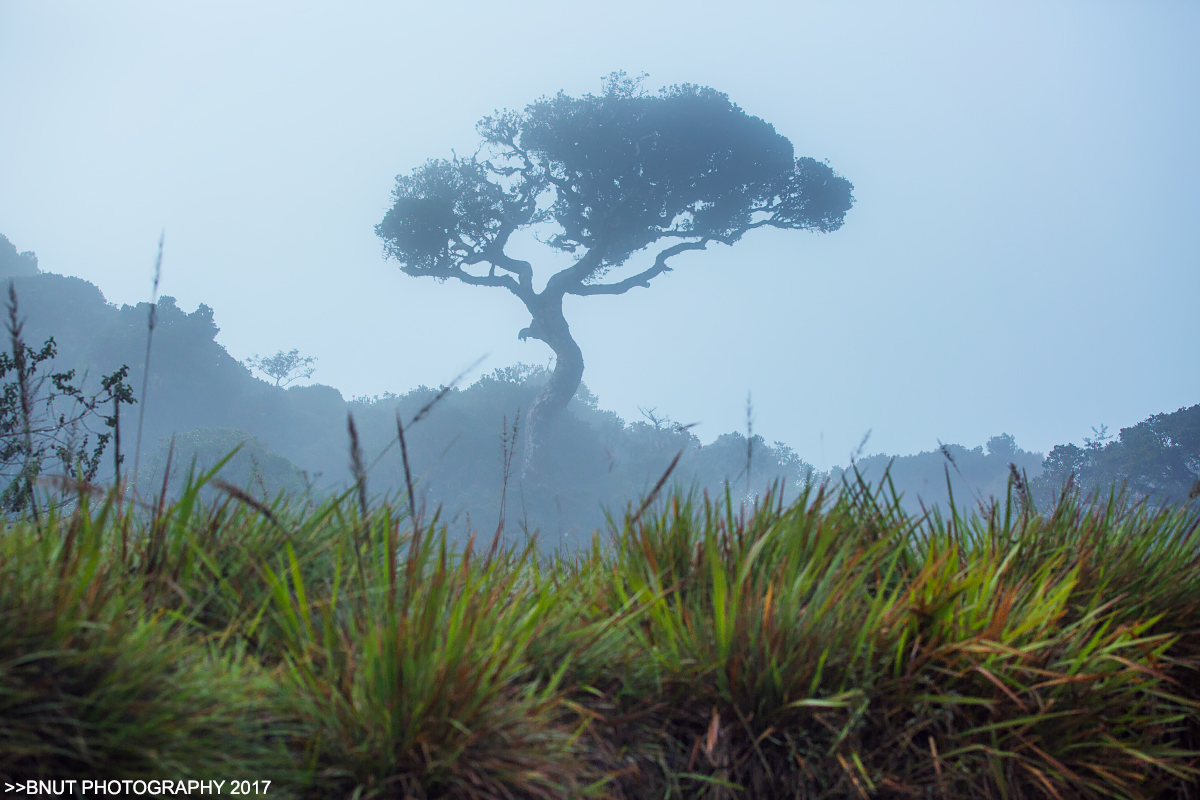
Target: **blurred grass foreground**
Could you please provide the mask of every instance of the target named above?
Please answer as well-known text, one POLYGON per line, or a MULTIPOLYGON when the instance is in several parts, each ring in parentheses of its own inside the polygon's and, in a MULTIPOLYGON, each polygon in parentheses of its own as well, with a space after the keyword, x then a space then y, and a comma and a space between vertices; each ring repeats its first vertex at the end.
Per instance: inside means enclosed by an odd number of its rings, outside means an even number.
POLYGON ((1054 508, 1037 511, 1014 480, 1006 500, 970 513, 913 517, 889 492, 850 482, 835 492, 810 485, 789 505, 770 494, 753 508, 679 492, 626 513, 570 559, 484 535, 454 549, 436 518, 414 526, 408 502, 369 503, 351 493, 319 503, 279 498, 269 506, 236 489, 206 501, 198 491, 212 473, 191 477, 179 500, 146 506, 81 488, 75 504, 5 523, 0 540, 0 779, 270 779, 272 797, 351 798, 692 798, 1194 798, 1200 796, 1200 558, 1195 511, 1064 493, 1054 508))

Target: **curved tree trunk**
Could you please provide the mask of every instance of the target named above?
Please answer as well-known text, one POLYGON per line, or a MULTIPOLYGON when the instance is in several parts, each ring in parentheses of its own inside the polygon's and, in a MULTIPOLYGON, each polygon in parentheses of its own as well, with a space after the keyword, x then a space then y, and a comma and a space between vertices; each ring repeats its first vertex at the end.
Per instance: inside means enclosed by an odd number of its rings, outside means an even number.
POLYGON ((542 340, 552 348, 556 357, 555 367, 548 382, 530 406, 526 415, 522 476, 528 475, 537 462, 537 453, 543 443, 546 423, 565 410, 581 384, 584 366, 581 350, 571 335, 562 310, 562 297, 538 297, 542 302, 532 309, 533 320, 530 326, 520 332, 519 339, 534 338, 542 340))

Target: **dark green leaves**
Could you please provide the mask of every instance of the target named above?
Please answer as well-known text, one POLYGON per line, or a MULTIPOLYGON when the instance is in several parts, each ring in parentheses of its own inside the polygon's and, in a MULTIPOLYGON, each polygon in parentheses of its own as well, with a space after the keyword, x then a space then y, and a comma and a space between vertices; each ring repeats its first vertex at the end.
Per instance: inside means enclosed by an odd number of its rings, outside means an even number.
POLYGON ((580 254, 586 265, 570 278, 585 283, 662 239, 735 242, 750 229, 766 226, 827 232, 838 229, 853 202, 852 185, 821 161, 795 157, 791 143, 763 119, 749 115, 715 89, 684 84, 652 94, 641 91, 639 82, 618 73, 607 79, 604 94, 575 98, 562 93, 534 102, 521 113, 503 112, 483 119, 477 128, 493 160, 461 159, 431 161, 396 181, 393 206, 375 231, 385 242, 385 250, 412 274, 442 274, 467 264, 486 263, 505 269, 502 248, 515 230, 551 220, 556 228, 541 240, 556 250, 580 254))
POLYGON ((433 274, 456 266, 489 249, 506 229, 510 232, 531 220, 532 203, 523 200, 520 186, 507 189, 497 182, 495 173, 479 161, 456 158, 452 160, 430 160, 407 176, 398 176, 393 195, 395 203, 375 230, 385 243, 385 252, 402 263, 404 269, 414 274, 433 274))

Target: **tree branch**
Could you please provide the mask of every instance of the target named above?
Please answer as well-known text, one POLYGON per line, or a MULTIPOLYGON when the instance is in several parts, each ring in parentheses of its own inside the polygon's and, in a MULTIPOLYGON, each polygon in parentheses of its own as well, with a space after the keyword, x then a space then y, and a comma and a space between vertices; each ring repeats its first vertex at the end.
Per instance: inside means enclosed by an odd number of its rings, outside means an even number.
POLYGON ((604 258, 601 251, 598 247, 590 250, 571 266, 556 273, 549 278, 542 295, 556 295, 560 297, 567 293, 575 293, 575 288, 584 285, 583 281, 599 269, 604 258))
POLYGON ((579 284, 567 288, 567 293, 580 296, 599 295, 617 295, 622 294, 635 287, 648 288, 652 279, 671 269, 666 262, 666 260, 685 251, 706 249, 709 238, 698 242, 687 242, 676 244, 660 252, 656 258, 654 265, 642 272, 618 282, 609 284, 579 284))
POLYGON ((515 295, 524 300, 522 289, 510 275, 495 275, 475 276, 456 266, 437 269, 430 269, 416 270, 401 267, 403 271, 410 275, 419 277, 423 276, 444 279, 457 279, 469 285, 498 287, 506 288, 515 295))
POLYGON ((511 277, 506 275, 498 276, 475 276, 459 269, 458 274, 452 276, 469 285, 502 287, 506 288, 513 293, 520 296, 520 288, 515 280, 511 277))
POLYGON ((532 283, 533 273, 532 265, 528 262, 513 258, 504 253, 501 247, 494 247, 487 250, 481 259, 493 266, 511 273, 517 276, 522 291, 533 295, 533 287, 532 283))

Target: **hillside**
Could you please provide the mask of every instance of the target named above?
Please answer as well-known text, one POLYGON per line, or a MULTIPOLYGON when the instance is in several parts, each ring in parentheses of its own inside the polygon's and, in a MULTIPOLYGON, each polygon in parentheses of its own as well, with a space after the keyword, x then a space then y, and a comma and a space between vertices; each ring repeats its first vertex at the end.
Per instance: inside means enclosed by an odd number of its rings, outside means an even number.
MULTIPOLYGON (((225 478, 249 486, 267 469, 266 490, 309 484, 318 495, 344 486, 350 481, 347 416, 355 416, 365 459, 370 464, 369 489, 375 495, 398 492, 405 484, 396 441, 396 410, 408 421, 441 391, 421 386, 404 394, 347 401, 336 388, 318 384, 280 388, 256 377, 214 340, 219 331, 213 310, 204 304, 188 314, 167 295, 158 304, 145 412, 139 482, 146 493, 161 485, 171 436, 178 436, 173 463, 177 474, 197 454, 200 467, 215 462, 219 444, 249 441, 259 466, 241 456, 229 465, 225 478)), ((651 488, 679 450, 684 450, 676 478, 718 492, 726 478, 746 485, 747 438, 733 432, 704 447, 695 436, 666 422, 630 424, 601 408, 584 385, 569 411, 550 433, 539 471, 522 479, 510 474, 507 529, 539 529, 561 542, 605 524, 604 507, 617 508, 651 488)), ((448 390, 407 438, 420 499, 430 511, 442 505, 444 518, 464 532, 467 524, 495 529, 504 483, 502 432, 517 442, 514 463, 520 463, 520 436, 512 437, 512 428, 546 380, 546 370, 519 365, 496 371, 467 387, 448 390)), ((127 364, 130 384, 140 391, 149 304, 118 306, 107 302, 99 288, 79 278, 40 273, 12 277, 28 342, 40 343, 53 335, 58 345, 56 368, 76 367, 92 381, 127 364)), ((777 478, 797 484, 814 470, 785 446, 755 437, 749 485, 758 491, 777 478)), ((131 464, 137 406, 122 419, 127 468, 131 464)), ((111 480, 111 468, 105 460, 99 479, 111 480)))
MULTIPOLYGON (((1045 499, 1073 468, 1085 488, 1116 480, 1162 499, 1180 500, 1200 475, 1194 406, 1185 416, 1161 415, 1122 432, 1103 452, 1063 444, 1052 453, 1044 478, 1042 454, 1022 450, 1011 436, 1002 434, 975 448, 955 444, 913 455, 869 455, 822 475, 785 444, 730 431, 706 445, 662 415, 631 423, 606 410, 584 385, 549 435, 539 470, 524 476, 504 470, 504 441, 510 442, 512 465, 521 464, 521 417, 548 376, 544 368, 518 365, 497 370, 468 386, 449 389, 407 436, 418 500, 431 516, 436 508, 459 536, 471 529, 494 531, 504 499, 506 531, 541 530, 545 543, 569 545, 605 525, 605 509, 618 511, 650 490, 677 453, 683 452, 671 483, 722 494, 727 480, 734 498, 758 495, 774 480, 787 481, 789 498, 805 480, 853 480, 854 470, 876 484, 887 469, 909 512, 947 502, 951 489, 956 500, 968 502, 1005 494, 1011 463, 1024 472, 1045 499)), ((353 413, 369 472, 368 489, 372 497, 400 493, 405 483, 396 441, 396 411, 407 421, 441 392, 441 387, 418 387, 405 393, 347 400, 336 388, 317 384, 281 388, 257 377, 215 341, 219 330, 213 308, 202 304, 189 314, 167 295, 158 303, 138 481, 148 494, 162 486, 171 436, 177 436, 168 489, 177 487, 194 455, 201 468, 215 463, 226 451, 244 442, 244 451, 225 468, 224 478, 270 496, 281 490, 327 494, 351 483, 347 419, 353 413)), ((2 265, 16 287, 27 341, 36 345, 53 335, 59 347, 56 365, 88 371, 90 381, 128 364, 130 384, 140 391, 149 304, 118 306, 107 302, 99 288, 83 279, 39 272, 34 253, 20 253, 5 240, 12 252, 2 265)), ((123 418, 123 447, 132 468, 137 406, 123 418)), ((99 478, 111 480, 111 464, 106 458, 99 478)))

